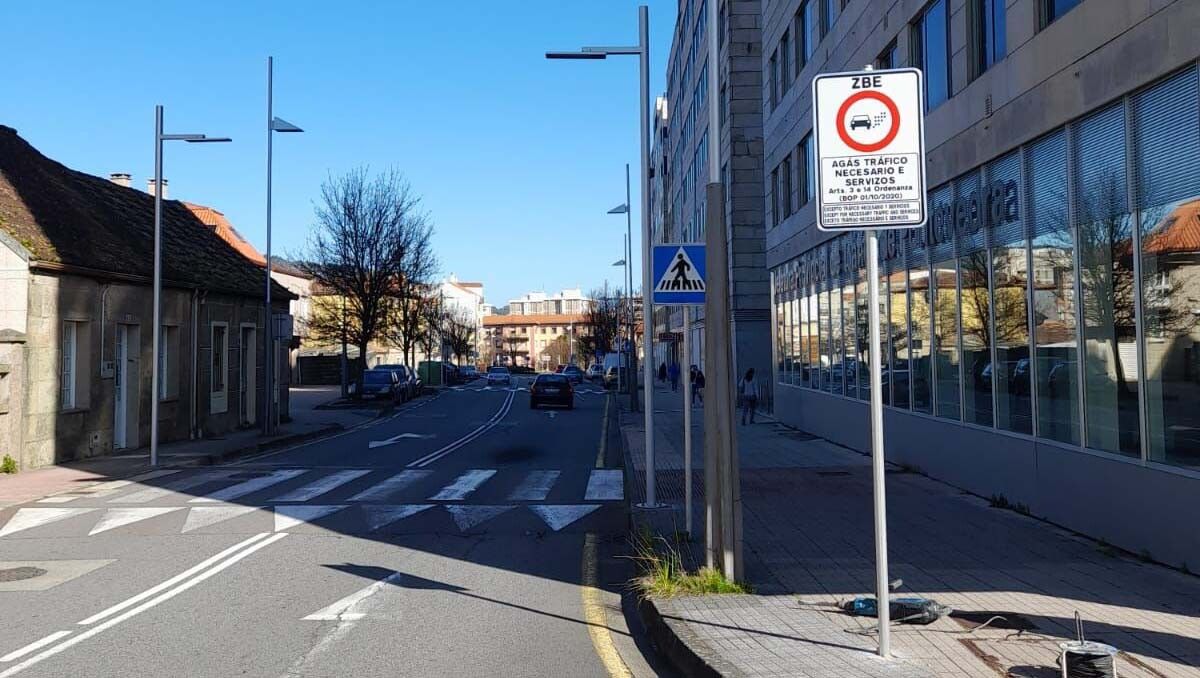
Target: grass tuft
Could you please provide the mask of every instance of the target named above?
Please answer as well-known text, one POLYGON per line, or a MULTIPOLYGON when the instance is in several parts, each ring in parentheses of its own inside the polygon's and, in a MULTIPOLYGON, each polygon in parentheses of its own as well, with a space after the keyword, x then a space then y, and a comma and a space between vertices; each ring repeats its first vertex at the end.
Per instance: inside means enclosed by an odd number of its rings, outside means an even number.
POLYGON ((729 579, 716 568, 701 567, 691 572, 684 564, 680 548, 663 537, 653 535, 645 528, 633 536, 633 558, 641 573, 632 581, 643 595, 664 598, 689 595, 726 594, 743 594, 752 592, 747 585, 729 579))
POLYGON ((14 474, 18 472, 18 467, 17 463, 10 455, 6 454, 0 462, 0 473, 9 474, 14 474))

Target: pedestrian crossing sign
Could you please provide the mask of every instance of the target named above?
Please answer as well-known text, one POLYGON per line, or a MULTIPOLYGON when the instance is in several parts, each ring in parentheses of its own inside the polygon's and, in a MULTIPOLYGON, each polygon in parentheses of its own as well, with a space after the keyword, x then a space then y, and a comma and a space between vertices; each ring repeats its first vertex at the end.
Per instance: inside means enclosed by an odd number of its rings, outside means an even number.
POLYGON ((653 256, 653 303, 661 305, 701 305, 705 304, 706 278, 705 245, 700 244, 675 244, 654 245, 653 256))

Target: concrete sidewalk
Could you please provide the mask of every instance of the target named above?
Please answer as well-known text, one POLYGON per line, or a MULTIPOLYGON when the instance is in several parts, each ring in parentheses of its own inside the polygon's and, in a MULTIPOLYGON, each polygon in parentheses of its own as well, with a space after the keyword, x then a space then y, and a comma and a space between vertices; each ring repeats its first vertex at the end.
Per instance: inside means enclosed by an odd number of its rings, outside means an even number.
MULTIPOLYGON (((842 614, 837 603, 874 592, 871 468, 868 457, 770 421, 757 424, 739 427, 746 575, 755 595, 693 597, 654 601, 650 608, 664 628, 705 668, 725 675, 859 678, 881 676, 1015 676, 1056 678, 1058 643, 1074 638, 1074 612, 1081 612, 1087 637, 1119 647, 1118 670, 1122 678, 1200 676, 1200 578, 1141 560, 1029 516, 998 506, 907 469, 888 468, 890 577, 905 580, 899 594, 931 597, 957 611, 930 626, 894 626, 892 633, 895 661, 883 661, 874 655, 873 620, 842 614), (1005 617, 978 631, 974 628, 995 615, 1005 617)), ((673 505, 670 511, 636 513, 634 520, 660 529, 683 528, 681 395, 656 389, 656 476, 659 500, 673 505)), ((622 411, 621 424, 633 503, 644 498, 643 415, 622 411)), ((703 412, 694 410, 694 563, 703 563, 703 412)))
MULTIPOLYGON (((281 424, 276 435, 263 436, 258 428, 246 429, 211 438, 159 444, 160 467, 211 465, 241 456, 297 443, 326 435, 371 421, 379 414, 378 410, 368 408, 327 410, 319 407, 338 397, 338 387, 295 387, 291 391, 291 421, 281 424)), ((14 475, 0 475, 0 508, 35 500, 46 496, 79 490, 103 481, 134 478, 151 471, 148 447, 126 454, 100 457, 22 472, 14 475)))

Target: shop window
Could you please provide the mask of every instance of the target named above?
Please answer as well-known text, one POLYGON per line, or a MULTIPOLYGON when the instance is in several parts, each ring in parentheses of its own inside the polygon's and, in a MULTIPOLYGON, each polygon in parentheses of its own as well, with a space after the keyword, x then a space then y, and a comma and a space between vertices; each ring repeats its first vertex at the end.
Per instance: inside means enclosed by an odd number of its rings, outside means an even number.
POLYGON ((1135 456, 1140 455, 1139 436, 1138 360, 1136 346, 1133 255, 1133 221, 1127 198, 1125 111, 1122 105, 1114 105, 1079 122, 1074 128, 1073 150, 1075 171, 1074 222, 1077 228, 1084 363, 1086 445, 1092 448, 1135 456))
POLYGON ((858 234, 851 233, 841 237, 838 242, 842 250, 842 284, 840 292, 842 305, 843 347, 844 352, 843 365, 845 395, 849 397, 857 397, 858 389, 858 361, 856 299, 855 283, 857 278, 856 246, 858 241, 858 234))
POLYGON ((989 286, 989 258, 986 248, 986 232, 984 228, 987 206, 979 172, 971 172, 955 182, 954 228, 958 242, 959 252, 958 265, 959 271, 961 366, 964 422, 990 427, 994 424, 992 385, 986 374, 991 363, 991 351, 993 340, 991 297, 989 286))
MULTIPOLYGON (((1000 429, 1027 434, 1033 433, 1032 414, 1030 340, 1028 328, 1028 294, 1026 232, 1017 198, 1017 189, 1020 179, 1020 155, 1015 151, 992 163, 986 172, 989 184, 987 208, 992 218, 992 303, 994 322, 993 331, 996 359, 985 376, 985 381, 994 385, 996 426, 1000 429)), ((1051 274, 1047 282, 1054 282, 1051 268, 1051 274)))
MULTIPOLYGON (((910 348, 908 334, 907 276, 902 256, 890 256, 885 266, 881 269, 884 273, 880 289, 881 294, 887 297, 887 362, 884 366, 884 389, 889 392, 892 406, 903 409, 911 409, 910 364, 910 348)), ((885 232, 879 244, 887 259, 892 248, 887 242, 896 232, 885 232)))
POLYGON ((842 253, 839 240, 829 241, 829 283, 827 296, 829 307, 829 355, 830 381, 825 390, 840 395, 844 394, 844 337, 842 295, 841 291, 842 253))
POLYGON ((908 293, 908 330, 911 406, 914 411, 933 414, 932 387, 932 343, 931 339, 932 315, 932 288, 930 281, 929 252, 926 241, 926 229, 910 231, 905 245, 908 293))
POLYGON ((1200 253, 1196 244, 1200 239, 1200 129, 1197 125, 1198 91, 1196 70, 1191 68, 1131 98, 1135 198, 1141 241, 1142 297, 1146 401, 1147 457, 1153 461, 1200 468, 1200 327, 1200 253))
POLYGON ((860 399, 870 400, 870 364, 875 358, 876 352, 870 348, 869 311, 869 294, 866 261, 866 248, 865 237, 861 233, 855 235, 859 240, 859 251, 857 255, 855 285, 855 301, 857 325, 856 339, 857 343, 857 355, 859 363, 858 376, 858 395, 860 399))

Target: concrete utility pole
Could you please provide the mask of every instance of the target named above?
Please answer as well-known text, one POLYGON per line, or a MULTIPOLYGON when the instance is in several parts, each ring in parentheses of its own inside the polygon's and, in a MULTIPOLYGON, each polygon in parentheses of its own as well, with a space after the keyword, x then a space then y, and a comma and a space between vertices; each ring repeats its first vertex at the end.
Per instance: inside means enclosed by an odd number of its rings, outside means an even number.
MULTIPOLYGON (((707 285, 705 309, 705 347, 706 387, 711 384, 705 408, 705 464, 706 556, 707 565, 721 570, 729 578, 739 582, 743 577, 742 540, 742 522, 740 498, 740 467, 735 426, 734 383, 738 376, 733 374, 732 335, 730 322, 727 224, 725 220, 725 193, 720 172, 721 129, 717 102, 710 96, 708 100, 708 169, 706 229, 706 261, 707 285)), ((707 0, 707 32, 709 92, 718 92, 719 57, 718 0, 707 0)))

